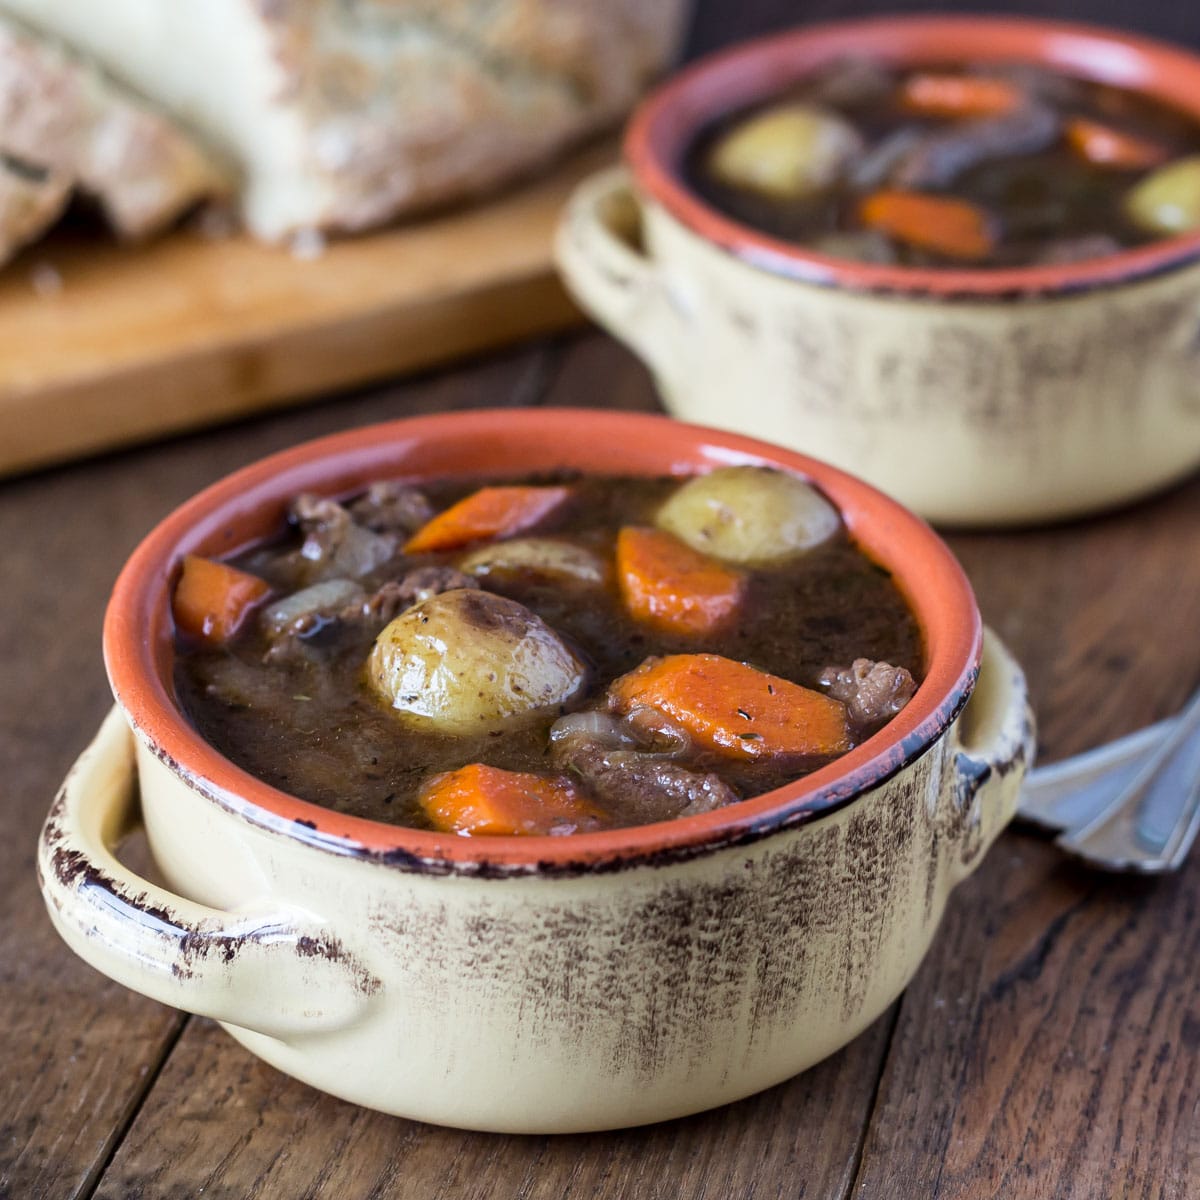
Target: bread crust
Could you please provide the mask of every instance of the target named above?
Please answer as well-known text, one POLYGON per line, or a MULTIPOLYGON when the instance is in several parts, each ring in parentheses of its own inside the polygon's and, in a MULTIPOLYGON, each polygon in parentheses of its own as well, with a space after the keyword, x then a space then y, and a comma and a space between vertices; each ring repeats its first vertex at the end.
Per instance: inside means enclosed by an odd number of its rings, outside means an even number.
POLYGON ((43 172, 10 158, 0 157, 0 265, 4 264, 25 245, 35 240, 60 217, 69 199, 71 188, 71 180, 63 175, 43 172))
MULTIPOLYGON (((572 144, 615 122, 677 51, 691 0, 103 0, 0 0, 0 10, 94 58, 110 77, 122 81, 226 157, 238 176, 242 215, 253 233, 270 241, 310 231, 356 231, 483 193, 540 167, 572 144)), ((137 131, 125 141, 196 192, 204 191, 203 170, 190 170, 167 129, 137 131)), ((153 228, 155 221, 126 211, 116 171, 109 169, 91 185, 129 234, 153 228)))
POLYGON ((96 197, 117 234, 133 240, 158 232, 199 201, 228 189, 228 179, 213 159, 175 124, 62 48, 0 18, 0 153, 47 172, 55 187, 23 188, 10 180, 10 202, 19 206, 18 196, 49 198, 58 186, 75 186, 96 197))
POLYGON ((475 194, 535 169, 571 143, 615 121, 678 50, 689 0, 364 0, 345 4, 326 0, 247 0, 254 8, 284 79, 283 97, 301 116, 309 168, 327 182, 325 203, 311 223, 324 230, 358 231, 395 217, 475 194))

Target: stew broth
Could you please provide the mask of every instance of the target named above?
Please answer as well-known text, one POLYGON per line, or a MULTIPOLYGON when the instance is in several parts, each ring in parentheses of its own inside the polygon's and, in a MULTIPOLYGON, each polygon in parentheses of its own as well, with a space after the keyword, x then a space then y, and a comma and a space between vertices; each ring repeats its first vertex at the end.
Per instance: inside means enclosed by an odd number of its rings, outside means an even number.
POLYGON ((1200 128, 1194 120, 1146 95, 1070 77, 1028 64, 935 64, 903 72, 869 61, 848 60, 832 64, 771 100, 723 118, 701 133, 686 155, 683 171, 688 184, 715 208, 758 230, 836 257, 916 267, 964 265, 1015 267, 1091 259, 1200 226, 1200 128))
MULTIPOLYGON (((840 523, 821 543, 775 562, 723 568, 739 579, 737 614, 703 636, 635 617, 612 564, 619 529, 652 529, 667 500, 682 487, 679 478, 563 476, 516 481, 515 489, 564 487, 570 498, 508 543, 533 559, 502 570, 478 571, 468 579, 473 595, 499 594, 533 611, 585 668, 583 686, 565 701, 520 727, 449 733, 401 720, 372 687, 367 663, 394 604, 370 614, 371 596, 389 582, 393 593, 425 568, 434 590, 453 595, 478 548, 506 544, 486 537, 452 549, 405 553, 415 528, 479 491, 479 480, 379 490, 381 502, 293 506, 298 522, 277 540, 245 551, 230 563, 272 589, 226 641, 178 632, 175 682, 179 703, 201 734, 234 763, 271 785, 325 807, 371 819, 425 828, 432 822, 421 792, 436 775, 478 762, 508 771, 570 776, 588 802, 598 802, 583 760, 552 749, 548 732, 565 711, 592 713, 583 723, 614 720, 600 712, 611 683, 655 656, 713 654, 827 694, 838 689, 822 673, 866 658, 920 678, 923 645, 916 623, 888 573, 858 551, 840 523), (289 618, 288 598, 320 585, 318 610, 289 618), (549 571, 535 558, 548 544, 556 557, 549 571), (320 512, 343 540, 323 539, 320 512), (564 553, 574 575, 560 572, 564 553)), ((623 769, 648 794, 603 810, 603 825, 639 823, 696 811, 697 797, 715 797, 710 805, 762 793, 829 762, 829 753, 734 759, 701 745, 637 746, 611 743, 605 769, 623 769), (679 787, 688 772, 716 779, 707 788, 679 787)), ((869 735, 882 720, 851 721, 852 741, 869 735)), ((650 739, 675 735, 669 722, 650 739)))

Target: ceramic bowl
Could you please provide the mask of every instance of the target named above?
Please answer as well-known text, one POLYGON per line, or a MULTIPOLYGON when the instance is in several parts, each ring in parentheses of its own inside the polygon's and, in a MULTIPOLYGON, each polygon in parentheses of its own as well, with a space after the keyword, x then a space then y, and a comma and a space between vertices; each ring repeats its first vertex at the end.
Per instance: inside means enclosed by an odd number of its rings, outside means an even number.
POLYGON ((584 181, 567 209, 558 236, 558 259, 568 286, 586 310, 648 363, 669 411, 682 418, 771 439, 852 470, 932 520, 958 524, 1022 523, 1077 515, 1129 500, 1188 474, 1200 461, 1200 232, 1075 265, 995 270, 925 269, 869 265, 829 258, 756 232, 711 208, 683 183, 680 167, 686 149, 709 121, 775 94, 823 63, 853 54, 895 63, 1024 60, 1151 94, 1200 118, 1200 57, 1116 31, 1011 18, 890 17, 800 29, 723 52, 684 71, 643 101, 624 141, 627 166, 584 181))
POLYGON ((177 509, 144 540, 119 576, 106 617, 103 650, 117 706, 68 778, 42 832, 38 868, 51 919, 72 949, 115 980, 167 1003, 214 1018, 264 1060, 326 1091, 391 1113, 477 1129, 549 1133, 630 1125, 707 1109, 797 1074, 854 1037, 893 1002, 920 963, 954 885, 970 872, 1012 813, 1033 740, 1022 675, 998 643, 983 633, 972 593, 952 554, 924 523, 867 485, 808 458, 740 437, 640 415, 537 410, 474 413, 405 420, 312 442, 236 473, 177 509), (345 816, 274 790, 232 765, 195 733, 173 699, 170 595, 183 553, 222 554, 279 528, 288 498, 305 489, 340 495, 373 478, 525 473, 557 468, 650 474, 698 472, 728 463, 767 463, 810 477, 839 507, 860 547, 893 573, 922 626, 927 673, 915 697, 884 731, 796 784, 714 812, 642 827, 556 838, 462 838, 345 816), (137 877, 114 854, 121 835, 140 819, 166 886, 137 877))

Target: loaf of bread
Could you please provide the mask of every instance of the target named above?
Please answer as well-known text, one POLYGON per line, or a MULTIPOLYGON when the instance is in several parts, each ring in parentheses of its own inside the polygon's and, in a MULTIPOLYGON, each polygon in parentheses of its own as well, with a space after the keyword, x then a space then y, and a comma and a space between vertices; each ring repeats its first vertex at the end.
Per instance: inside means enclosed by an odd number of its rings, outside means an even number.
POLYGON ((37 234, 58 216, 73 188, 95 197, 115 231, 124 238, 139 238, 157 232, 195 204, 229 186, 216 162, 170 121, 108 79, 86 61, 0 17, 0 154, 6 158, 3 222, 0 238, 10 251, 37 234))
POLYGON ((26 244, 36 239, 59 218, 70 196, 71 182, 67 177, 42 170, 8 156, 0 155, 0 264, 4 263, 26 244))
POLYGON ((688 0, 0 0, 0 9, 81 51, 210 143, 239 170, 243 215, 253 233, 273 241, 303 230, 359 230, 432 205, 472 195, 537 166, 572 141, 618 117, 675 51, 688 0))

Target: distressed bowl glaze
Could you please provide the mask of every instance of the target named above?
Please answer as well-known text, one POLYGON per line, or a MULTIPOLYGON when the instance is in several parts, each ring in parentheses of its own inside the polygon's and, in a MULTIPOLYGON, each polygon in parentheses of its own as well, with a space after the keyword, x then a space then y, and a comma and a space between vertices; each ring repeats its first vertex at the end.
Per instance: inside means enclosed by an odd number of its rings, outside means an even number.
POLYGON ((233 1036, 270 1063, 331 1093, 396 1114, 479 1129, 549 1133, 630 1125, 695 1112, 759 1090, 801 1071, 857 1035, 895 999, 920 963, 954 885, 969 873, 1013 812, 1020 778, 1033 749, 1022 674, 991 635, 984 636, 970 588, 951 554, 927 526, 880 493, 830 467, 763 443, 652 417, 546 410, 474 413, 408 420, 328 438, 263 461, 218 483, 171 514, 137 549, 118 580, 106 618, 104 648, 117 706, 68 778, 42 833, 38 867, 51 918, 69 945, 97 968, 142 993, 222 1021, 233 1036), (183 553, 224 553, 278 527, 287 499, 302 489, 341 493, 377 477, 529 472, 561 467, 607 472, 684 473, 740 462, 773 464, 811 477, 842 510, 859 545, 894 574, 918 617, 926 642, 926 677, 913 701, 882 733, 803 781, 723 810, 655 825, 562 838, 460 838, 343 816, 276 791, 234 767, 198 737, 173 701, 170 593, 183 553), (138 878, 119 863, 113 850, 140 814, 166 887, 138 878))
POLYGON ((649 365, 670 411, 685 419, 759 436, 806 451, 860 475, 932 520, 960 524, 1018 523, 1072 516, 1129 500, 1188 474, 1200 461, 1200 233, 1160 241, 1087 263, 1000 270, 936 270, 862 264, 828 258, 753 230, 709 207, 681 181, 680 164, 696 133, 714 118, 771 96, 822 63, 853 53, 892 62, 1027 60, 1153 95, 1200 118, 1200 57, 1146 39, 1084 26, 1005 18, 892 17, 812 27, 763 39, 713 57, 679 74, 641 104, 626 134, 626 167, 581 184, 560 225, 557 252, 566 283, 584 307, 649 365))

